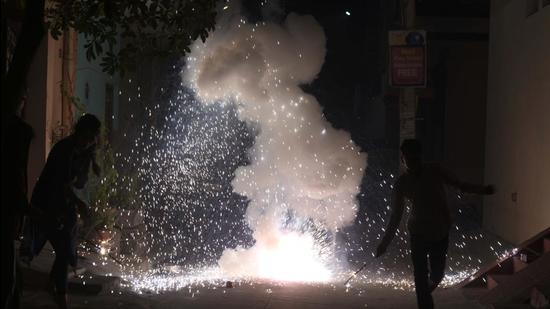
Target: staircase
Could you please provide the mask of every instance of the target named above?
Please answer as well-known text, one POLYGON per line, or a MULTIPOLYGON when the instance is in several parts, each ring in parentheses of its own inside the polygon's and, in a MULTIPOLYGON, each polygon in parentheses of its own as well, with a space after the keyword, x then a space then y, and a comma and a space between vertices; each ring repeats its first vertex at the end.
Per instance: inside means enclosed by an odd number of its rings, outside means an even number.
POLYGON ((465 296, 475 299, 479 302, 495 309, 550 308, 550 227, 519 246, 513 255, 502 259, 480 270, 476 274, 460 284, 465 296))

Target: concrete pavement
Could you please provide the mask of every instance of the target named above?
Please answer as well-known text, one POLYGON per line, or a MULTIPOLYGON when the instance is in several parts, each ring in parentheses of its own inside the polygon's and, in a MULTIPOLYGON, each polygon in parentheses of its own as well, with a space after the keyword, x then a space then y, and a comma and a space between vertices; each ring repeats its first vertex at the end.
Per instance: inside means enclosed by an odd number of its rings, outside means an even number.
MULTIPOLYGON (((199 288, 195 287, 188 289, 158 294, 138 294, 128 291, 119 290, 103 291, 97 295, 91 295, 75 294, 71 295, 70 302, 72 308, 140 308, 157 309, 180 308, 256 308, 260 309, 274 308, 283 309, 371 308, 401 309, 416 308, 414 293, 410 291, 395 290, 390 288, 368 286, 361 290, 352 289, 346 292, 345 288, 326 285, 295 284, 273 285, 263 283, 261 284, 236 284, 234 288, 216 287, 210 286, 199 288)), ((465 299, 460 290, 456 289, 437 290, 434 295, 437 308, 455 309, 468 308, 484 308, 473 302, 465 299)), ((23 308, 56 308, 49 294, 43 291, 32 291, 26 290, 23 295, 23 308)))

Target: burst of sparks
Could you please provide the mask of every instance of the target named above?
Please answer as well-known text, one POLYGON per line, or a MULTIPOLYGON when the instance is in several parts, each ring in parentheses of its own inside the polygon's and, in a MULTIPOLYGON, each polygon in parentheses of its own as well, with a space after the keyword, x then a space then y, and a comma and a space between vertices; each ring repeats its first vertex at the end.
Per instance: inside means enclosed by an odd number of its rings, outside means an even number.
MULTIPOLYGON (((121 237, 121 249, 116 253, 119 260, 125 265, 123 277, 133 290, 154 292, 186 289, 193 295, 200 293, 200 289, 218 287, 230 278, 218 268, 218 261, 227 248, 249 248, 255 244, 253 232, 245 218, 249 201, 247 197, 234 191, 232 185, 237 168, 250 164, 249 150, 257 141, 259 129, 240 119, 238 103, 227 101, 204 105, 198 100, 195 91, 173 81, 163 87, 158 99, 150 100, 142 97, 139 81, 131 81, 127 83, 133 87, 129 93, 118 93, 133 109, 127 116, 132 124, 143 120, 142 127, 132 126, 123 134, 126 151, 116 154, 117 163, 123 172, 118 184, 118 190, 135 193, 132 205, 120 205, 122 215, 132 213, 131 208, 139 209, 138 214, 143 220, 139 227, 125 231, 121 237), (134 249, 124 251, 125 245, 134 249), (143 265, 143 271, 135 265, 143 265)), ((332 233, 312 220, 277 222, 280 235, 270 243, 263 243, 254 253, 258 277, 281 281, 342 282, 352 273, 355 266, 370 260, 369 267, 350 282, 347 288, 378 284, 400 289, 411 289, 413 285, 406 228, 401 226, 389 251, 383 259, 374 259, 372 253, 382 235, 390 210, 390 194, 395 177, 383 163, 367 171, 362 183, 357 217, 353 226, 339 229, 332 233)), ((487 262, 515 252, 482 232, 480 228, 469 223, 471 214, 460 209, 455 227, 451 232, 448 269, 442 285, 451 286, 471 276, 487 262), (488 242, 491 249, 485 255, 472 248, 487 248, 488 242)), ((287 110, 312 103, 300 96, 284 107, 274 107, 269 111, 275 120, 279 117, 285 120, 287 134, 298 134, 308 126, 308 120, 287 110)), ((263 198, 270 203, 290 188, 279 186, 264 192, 263 198)), ((249 26, 251 38, 264 24, 250 25, 242 19, 238 28, 244 29, 249 26)), ((271 161, 278 160, 260 149, 258 159, 269 168, 271 161)), ((267 68, 277 87, 283 87, 276 66, 267 68)), ((283 219, 292 219, 296 214, 285 208, 283 219)), ((317 133, 322 139, 330 133, 324 128, 317 133)), ((320 166, 330 159, 313 157, 320 166)), ((251 285, 255 278, 238 278, 251 285)), ((309 144, 314 137, 308 137, 302 141, 309 144)), ((174 67, 172 73, 179 74, 180 67, 174 67)), ((456 200, 464 201, 465 197, 455 195, 456 200)), ((296 173, 300 173, 301 165, 295 165, 296 173)), ((280 46, 277 39, 273 46, 280 46)))

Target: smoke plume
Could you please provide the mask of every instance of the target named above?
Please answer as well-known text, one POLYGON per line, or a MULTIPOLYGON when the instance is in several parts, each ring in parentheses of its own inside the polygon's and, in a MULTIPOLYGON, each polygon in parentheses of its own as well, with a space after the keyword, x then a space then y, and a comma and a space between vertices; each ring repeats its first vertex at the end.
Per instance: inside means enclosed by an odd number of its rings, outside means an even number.
POLYGON ((315 268, 324 262, 323 257, 327 248, 319 244, 318 231, 334 232, 353 221, 357 213, 356 197, 366 163, 366 157, 351 140, 348 132, 334 129, 323 116, 321 108, 315 97, 304 92, 299 86, 313 82, 321 68, 326 54, 324 31, 312 16, 303 16, 292 13, 281 23, 267 23, 251 24, 241 18, 237 11, 220 15, 217 28, 204 42, 198 41, 193 45, 184 75, 184 81, 195 90, 199 99, 205 104, 233 102, 237 105, 240 118, 256 128, 258 133, 254 145, 249 151, 250 164, 237 169, 232 184, 235 192, 247 196, 250 201, 245 216, 257 243, 251 248, 226 249, 218 263, 231 276, 272 276, 265 268, 275 269, 273 263, 284 263, 289 275, 305 270, 292 269, 289 264, 315 268), (315 226, 315 234, 309 226, 315 226), (281 255, 273 252, 288 252, 281 255))

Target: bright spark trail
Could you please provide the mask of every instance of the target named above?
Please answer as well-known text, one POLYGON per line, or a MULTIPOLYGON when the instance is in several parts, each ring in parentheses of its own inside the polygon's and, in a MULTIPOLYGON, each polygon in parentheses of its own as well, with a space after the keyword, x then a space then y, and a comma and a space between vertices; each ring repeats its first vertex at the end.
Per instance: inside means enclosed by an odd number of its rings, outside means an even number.
MULTIPOLYGON (((315 98, 301 90, 300 84, 312 82, 324 62, 324 32, 313 18, 291 14, 282 25, 271 23, 249 24, 230 8, 224 8, 220 23, 204 44, 197 41, 183 68, 184 77, 179 83, 165 85, 167 96, 162 102, 144 104, 144 122, 127 152, 116 154, 122 169, 133 173, 121 179, 121 190, 137 192, 136 206, 145 217, 145 230, 130 235, 146 249, 140 256, 118 257, 125 263, 124 276, 130 288, 140 291, 186 290, 193 296, 203 288, 217 288, 227 279, 252 284, 257 280, 312 282, 316 283, 343 282, 359 266, 368 263, 366 269, 352 280, 348 287, 360 288, 366 284, 381 284, 402 289, 413 287, 406 228, 402 224, 384 259, 374 259, 373 254, 389 218, 390 195, 395 176, 383 166, 370 166, 365 175, 366 157, 351 140, 348 133, 334 129, 322 116, 321 108, 315 98), (150 267, 143 269, 135 267, 135 262, 145 260, 150 267)), ((455 284, 470 276, 484 264, 505 254, 511 249, 487 235, 471 221, 471 212, 462 207, 468 199, 451 192, 451 199, 459 206, 451 236, 445 285, 455 284)), ((127 98, 134 102, 143 101, 137 84, 136 96, 127 98)))

